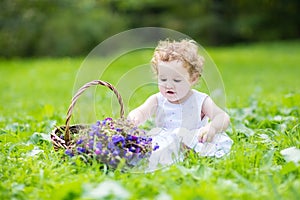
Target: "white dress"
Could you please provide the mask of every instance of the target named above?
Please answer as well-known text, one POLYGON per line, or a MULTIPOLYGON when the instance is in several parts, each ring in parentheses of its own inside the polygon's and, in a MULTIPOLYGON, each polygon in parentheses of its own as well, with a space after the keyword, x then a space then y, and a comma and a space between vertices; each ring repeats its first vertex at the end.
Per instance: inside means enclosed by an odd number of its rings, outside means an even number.
POLYGON ((159 168, 172 164, 183 159, 183 155, 182 144, 192 149, 200 155, 213 157, 214 156, 218 158, 223 156, 229 152, 233 143, 233 142, 225 132, 216 134, 212 141, 213 142, 199 143, 198 140, 198 135, 195 130, 204 126, 208 123, 208 119, 205 115, 201 117, 201 113, 202 104, 207 96, 208 95, 192 89, 193 94, 184 102, 180 104, 175 104, 171 103, 159 93, 156 94, 158 103, 155 119, 156 127, 149 132, 153 139, 153 145, 159 144, 159 148, 153 152, 149 159, 149 167, 148 171, 152 171, 159 168))

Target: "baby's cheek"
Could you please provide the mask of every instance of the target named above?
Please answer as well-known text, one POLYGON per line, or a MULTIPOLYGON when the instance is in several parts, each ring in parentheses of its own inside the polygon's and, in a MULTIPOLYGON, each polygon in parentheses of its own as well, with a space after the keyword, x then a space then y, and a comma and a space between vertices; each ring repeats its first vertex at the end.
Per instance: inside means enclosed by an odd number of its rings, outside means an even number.
POLYGON ((180 94, 185 95, 190 89, 189 85, 187 84, 183 84, 185 85, 181 85, 178 87, 177 88, 178 93, 182 93, 180 94))
POLYGON ((161 86, 158 87, 160 92, 164 92, 165 91, 163 86, 159 85, 161 86))

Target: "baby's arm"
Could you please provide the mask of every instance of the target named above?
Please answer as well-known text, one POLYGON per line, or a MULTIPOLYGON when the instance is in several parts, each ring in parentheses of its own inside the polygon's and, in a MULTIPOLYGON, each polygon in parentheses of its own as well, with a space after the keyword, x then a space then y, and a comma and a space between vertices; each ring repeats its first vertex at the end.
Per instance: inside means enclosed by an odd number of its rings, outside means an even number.
POLYGON ((143 123, 153 115, 157 107, 157 98, 155 94, 151 96, 143 103, 143 104, 130 112, 128 116, 128 119, 132 121, 135 125, 139 125, 143 123))
POLYGON ((212 140, 216 133, 219 133, 226 130, 230 123, 230 118, 226 112, 225 112, 214 103, 212 99, 208 96, 203 103, 202 107, 202 111, 204 115, 209 117, 210 121, 206 126, 200 129, 199 141, 202 142, 209 142, 212 140))

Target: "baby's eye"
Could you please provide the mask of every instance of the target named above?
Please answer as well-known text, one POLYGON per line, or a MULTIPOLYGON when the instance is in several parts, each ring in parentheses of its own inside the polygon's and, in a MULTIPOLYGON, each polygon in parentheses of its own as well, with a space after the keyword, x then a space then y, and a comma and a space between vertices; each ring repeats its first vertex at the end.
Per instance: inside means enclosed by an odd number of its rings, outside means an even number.
POLYGON ((163 82, 167 81, 167 79, 165 78, 161 78, 159 79, 163 82))
POLYGON ((178 83, 182 81, 179 79, 174 79, 174 82, 178 83))

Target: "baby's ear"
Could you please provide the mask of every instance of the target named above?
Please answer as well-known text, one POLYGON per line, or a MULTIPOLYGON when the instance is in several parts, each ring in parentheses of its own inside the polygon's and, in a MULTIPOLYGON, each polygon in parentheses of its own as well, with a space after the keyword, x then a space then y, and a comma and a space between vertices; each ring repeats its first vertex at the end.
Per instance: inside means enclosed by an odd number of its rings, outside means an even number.
POLYGON ((199 74, 194 74, 190 79, 191 84, 194 85, 198 82, 199 78, 199 74))

